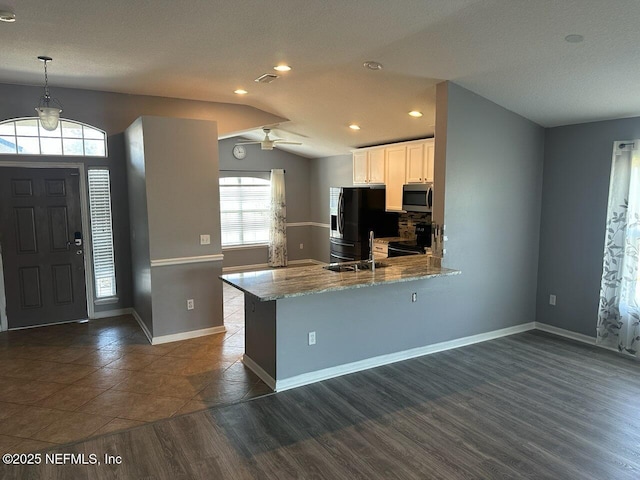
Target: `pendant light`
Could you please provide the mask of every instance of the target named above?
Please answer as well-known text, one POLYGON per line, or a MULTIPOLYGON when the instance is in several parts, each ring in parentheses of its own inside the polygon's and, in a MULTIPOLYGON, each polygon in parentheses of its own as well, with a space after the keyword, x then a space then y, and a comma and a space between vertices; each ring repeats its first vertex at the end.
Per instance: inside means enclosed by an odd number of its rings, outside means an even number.
POLYGON ((35 109, 38 114, 42 128, 48 131, 53 131, 58 127, 60 114, 62 111, 62 107, 59 101, 51 98, 48 86, 47 63, 48 62, 52 61, 52 58, 47 56, 39 56, 38 59, 44 62, 44 72, 45 76, 44 95, 40 98, 38 106, 35 109))

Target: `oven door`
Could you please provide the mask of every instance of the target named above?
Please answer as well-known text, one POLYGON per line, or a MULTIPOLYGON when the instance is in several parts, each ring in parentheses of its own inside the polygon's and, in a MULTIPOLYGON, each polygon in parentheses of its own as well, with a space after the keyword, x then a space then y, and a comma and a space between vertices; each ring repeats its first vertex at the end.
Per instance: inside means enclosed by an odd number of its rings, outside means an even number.
POLYGON ((425 254, 424 249, 420 250, 414 248, 410 248, 399 246, 395 246, 389 243, 388 252, 388 257, 395 257, 412 255, 425 254))

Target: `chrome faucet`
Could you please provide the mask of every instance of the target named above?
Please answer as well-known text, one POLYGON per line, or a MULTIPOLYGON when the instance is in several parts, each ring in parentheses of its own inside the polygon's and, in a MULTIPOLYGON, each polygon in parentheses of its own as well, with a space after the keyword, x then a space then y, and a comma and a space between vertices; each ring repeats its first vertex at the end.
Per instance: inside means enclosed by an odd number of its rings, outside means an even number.
POLYGON ((369 261, 371 264, 371 272, 374 273, 375 271, 374 247, 374 232, 370 230, 369 235, 369 261))

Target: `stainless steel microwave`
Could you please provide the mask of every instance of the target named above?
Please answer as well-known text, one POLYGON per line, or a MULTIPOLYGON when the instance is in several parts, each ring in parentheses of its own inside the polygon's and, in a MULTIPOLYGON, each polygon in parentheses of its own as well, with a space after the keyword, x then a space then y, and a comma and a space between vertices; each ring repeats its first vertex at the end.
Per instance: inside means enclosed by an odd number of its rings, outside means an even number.
POLYGON ((432 212, 433 202, 433 183, 425 183, 423 184, 405 184, 403 187, 402 206, 403 210, 410 212, 432 212))

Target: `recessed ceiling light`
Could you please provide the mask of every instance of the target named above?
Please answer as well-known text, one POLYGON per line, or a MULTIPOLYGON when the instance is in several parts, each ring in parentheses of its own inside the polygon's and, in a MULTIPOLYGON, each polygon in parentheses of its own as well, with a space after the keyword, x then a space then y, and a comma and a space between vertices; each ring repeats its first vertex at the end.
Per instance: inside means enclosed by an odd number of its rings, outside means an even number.
POLYGON ((350 124, 349 127, 350 129, 355 130, 360 130, 360 126, 356 124, 350 124))
POLYGON ((423 116, 422 112, 414 110, 407 113, 410 115, 410 116, 418 118, 423 116))
POLYGON ((291 70, 293 68, 288 65, 276 65, 278 66, 274 66, 274 70, 281 72, 287 72, 291 70))
POLYGON ((14 12, 7 10, 0 10, 0 21, 4 22, 11 23, 16 21, 16 16, 14 12))
POLYGON ((583 41, 584 39, 585 38, 581 35, 577 34, 570 34, 565 37, 565 41, 567 41, 569 43, 579 43, 583 41))
POLYGON ((243 89, 237 89, 233 91, 235 92, 233 93, 240 95, 245 95, 249 92, 243 89))
POLYGON ((373 71, 381 70, 383 69, 383 65, 381 63, 374 61, 367 61, 362 65, 366 68, 370 70, 375 70, 373 71))

